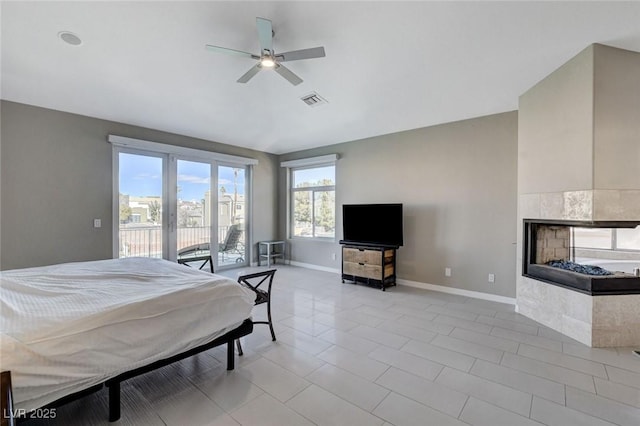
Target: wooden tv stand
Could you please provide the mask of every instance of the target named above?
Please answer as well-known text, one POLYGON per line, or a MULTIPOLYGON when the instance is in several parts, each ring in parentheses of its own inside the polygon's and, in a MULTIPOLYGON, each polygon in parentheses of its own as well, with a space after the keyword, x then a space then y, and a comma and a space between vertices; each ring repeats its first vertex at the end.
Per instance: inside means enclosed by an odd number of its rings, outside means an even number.
POLYGON ((396 253, 397 247, 339 241, 342 245, 342 272, 341 276, 343 284, 347 280, 354 282, 359 282, 379 286, 384 292, 387 287, 396 285, 396 253))

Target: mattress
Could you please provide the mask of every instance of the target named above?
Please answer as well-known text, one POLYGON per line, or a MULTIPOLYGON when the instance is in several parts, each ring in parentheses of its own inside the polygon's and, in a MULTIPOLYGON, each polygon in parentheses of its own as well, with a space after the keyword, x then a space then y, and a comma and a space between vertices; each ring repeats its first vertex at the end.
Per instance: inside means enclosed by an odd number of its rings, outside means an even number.
POLYGON ((251 315, 255 294, 230 279, 160 259, 140 258, 126 258, 100 261, 72 263, 0 272, 0 369, 12 371, 15 408, 31 410, 52 402, 66 395, 91 387, 121 373, 185 351, 203 344, 233 329, 251 315))

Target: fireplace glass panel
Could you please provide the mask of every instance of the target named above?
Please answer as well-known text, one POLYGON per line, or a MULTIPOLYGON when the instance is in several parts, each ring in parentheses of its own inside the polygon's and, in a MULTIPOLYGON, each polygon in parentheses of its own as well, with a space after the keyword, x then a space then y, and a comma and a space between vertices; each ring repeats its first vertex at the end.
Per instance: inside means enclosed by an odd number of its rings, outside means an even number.
POLYGON ((574 227, 572 232, 573 240, 573 246, 582 248, 605 249, 612 249, 612 229, 600 228, 582 228, 574 227))
POLYGON ((593 222, 587 223, 575 221, 538 221, 525 219, 523 275, 554 284, 568 287, 591 294, 621 294, 640 293, 640 225, 636 222, 593 222))
POLYGON ((640 226, 633 229, 618 229, 616 242, 619 249, 640 251, 640 226))

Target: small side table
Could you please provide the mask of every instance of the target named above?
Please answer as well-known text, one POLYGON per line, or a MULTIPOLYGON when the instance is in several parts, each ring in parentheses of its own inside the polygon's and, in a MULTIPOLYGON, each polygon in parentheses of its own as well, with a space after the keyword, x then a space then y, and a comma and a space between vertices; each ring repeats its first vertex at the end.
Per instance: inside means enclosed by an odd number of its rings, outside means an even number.
POLYGON ((285 241, 259 241, 258 244, 258 266, 260 266, 261 259, 266 258, 267 262, 267 267, 270 267, 271 263, 275 263, 275 259, 282 258, 284 263, 285 255, 285 241), (264 253, 263 252, 262 247, 266 247, 264 253))

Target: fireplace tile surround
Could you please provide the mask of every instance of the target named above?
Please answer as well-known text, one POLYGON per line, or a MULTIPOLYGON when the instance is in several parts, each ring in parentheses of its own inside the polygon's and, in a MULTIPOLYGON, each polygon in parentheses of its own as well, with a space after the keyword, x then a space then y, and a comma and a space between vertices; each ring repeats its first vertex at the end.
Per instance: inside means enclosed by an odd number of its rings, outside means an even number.
POLYGON ((582 191, 570 191, 539 193, 520 194, 521 218, 527 217, 538 219, 589 221, 621 221, 625 220, 634 221, 640 219, 640 190, 584 190, 582 191))
MULTIPOLYGON (((518 312, 591 347, 607 347, 640 346, 640 294, 606 295, 591 295, 529 277, 523 274, 524 251, 519 249, 517 270, 519 274, 516 287, 518 312)), ((522 248, 524 244, 524 218, 533 218, 543 222, 548 221, 567 222, 574 223, 599 221, 638 221, 640 217, 640 191, 624 190, 569 191, 558 193, 530 194, 520 194, 519 199, 519 216, 518 245, 522 248), (611 203, 608 206, 598 206, 603 202, 611 203)), ((565 247, 553 247, 555 256, 555 249, 565 247)), ((551 245, 562 245, 557 242, 551 245)))
MULTIPOLYGON (((596 295, 583 293, 526 276, 523 272, 523 219, 590 222, 613 221, 640 221, 640 121, 638 117, 640 111, 640 53, 596 43, 588 46, 522 94, 519 99, 518 116, 518 202, 516 269, 516 304, 519 312, 589 346, 640 346, 640 294, 596 295)), ((575 260, 580 257, 576 249, 575 260)))

